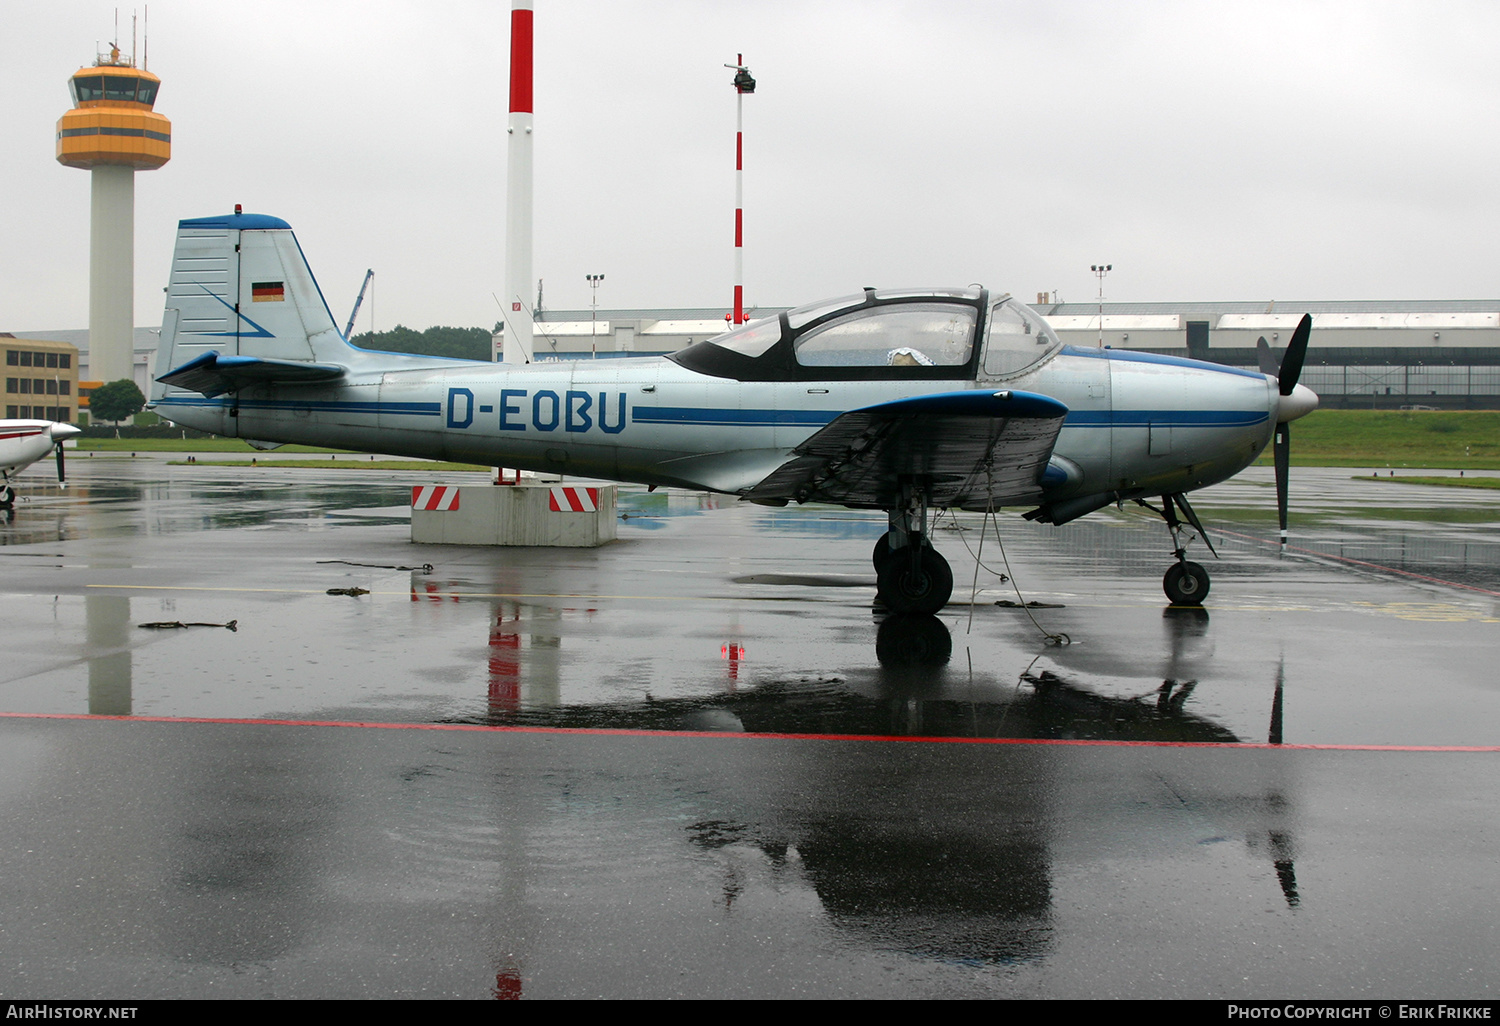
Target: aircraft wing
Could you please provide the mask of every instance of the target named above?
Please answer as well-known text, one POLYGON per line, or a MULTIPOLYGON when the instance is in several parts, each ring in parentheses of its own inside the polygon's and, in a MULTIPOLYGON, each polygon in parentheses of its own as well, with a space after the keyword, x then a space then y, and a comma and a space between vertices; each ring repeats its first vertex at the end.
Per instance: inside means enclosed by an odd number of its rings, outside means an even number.
POLYGON ((795 448, 793 458, 754 486, 744 497, 767 504, 784 504, 787 500, 826 502, 857 508, 891 509, 901 505, 901 479, 917 475, 931 483, 931 506, 982 511, 990 507, 1031 503, 1041 499, 1041 479, 1068 410, 1064 404, 1046 396, 1018 391, 965 390, 906 398, 844 413, 795 448))
POLYGON ((339 365, 286 361, 244 356, 225 356, 211 350, 156 378, 163 383, 199 392, 209 398, 251 385, 268 383, 289 384, 310 384, 331 381, 345 376, 346 368, 339 365))

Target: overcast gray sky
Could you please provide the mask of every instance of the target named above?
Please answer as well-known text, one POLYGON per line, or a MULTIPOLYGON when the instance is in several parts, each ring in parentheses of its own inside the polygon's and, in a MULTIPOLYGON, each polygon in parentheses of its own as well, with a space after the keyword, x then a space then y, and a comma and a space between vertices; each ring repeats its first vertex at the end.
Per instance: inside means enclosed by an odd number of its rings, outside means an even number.
MULTIPOLYGON (((1500 4, 1472 2, 806 2, 537 0, 535 270, 551 308, 587 307, 586 273, 605 273, 600 306, 727 306, 731 303, 734 97, 726 64, 742 51, 760 86, 746 101, 746 301, 784 306, 873 286, 979 283, 1029 299, 1048 289, 1073 302, 1094 297, 1090 263, 1113 262, 1105 296, 1115 301, 1482 298, 1496 296, 1500 4)), ((292 223, 338 321, 346 317, 366 268, 375 268, 374 327, 493 324, 502 287, 509 4, 500 0, 239 1, 157 0, 150 4, 150 69, 164 79, 157 109, 173 120, 173 161, 136 179, 137 324, 158 324, 176 221, 245 207, 292 223)), ((5 0, 4 245, 0 247, 0 331, 86 326, 89 175, 54 162, 54 123, 69 106, 65 81, 111 37, 115 6, 106 2, 5 0)))

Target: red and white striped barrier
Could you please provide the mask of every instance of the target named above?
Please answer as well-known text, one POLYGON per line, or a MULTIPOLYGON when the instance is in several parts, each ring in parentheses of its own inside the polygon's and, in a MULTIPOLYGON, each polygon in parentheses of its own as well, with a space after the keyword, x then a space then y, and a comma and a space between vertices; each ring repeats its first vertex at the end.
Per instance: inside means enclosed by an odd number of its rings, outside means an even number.
POLYGON ((433 511, 454 511, 459 509, 459 495, 460 489, 456 486, 445 486, 431 485, 429 486, 413 486, 411 506, 414 510, 433 511))
POLYGON ((550 488, 549 509, 554 512, 597 512, 598 508, 599 492, 598 488, 563 486, 550 488))

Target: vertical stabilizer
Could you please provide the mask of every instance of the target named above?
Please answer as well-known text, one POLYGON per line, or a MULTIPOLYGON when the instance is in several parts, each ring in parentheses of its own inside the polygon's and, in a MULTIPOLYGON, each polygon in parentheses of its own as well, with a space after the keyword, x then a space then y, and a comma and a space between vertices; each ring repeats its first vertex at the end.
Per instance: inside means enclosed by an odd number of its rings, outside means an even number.
MULTIPOLYGON (((352 350, 340 334, 290 226, 282 220, 264 215, 238 213, 224 217, 191 219, 180 221, 153 379, 208 354, 297 362, 348 362, 352 350)), ((155 381, 152 399, 160 399, 167 387, 155 381)))

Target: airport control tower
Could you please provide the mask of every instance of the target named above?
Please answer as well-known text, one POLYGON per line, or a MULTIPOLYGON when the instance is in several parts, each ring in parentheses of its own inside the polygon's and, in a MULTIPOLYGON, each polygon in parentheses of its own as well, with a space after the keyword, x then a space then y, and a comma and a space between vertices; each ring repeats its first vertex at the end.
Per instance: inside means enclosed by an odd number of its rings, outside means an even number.
POLYGON ((108 54, 101 54, 93 66, 79 69, 68 83, 75 106, 57 122, 56 159, 65 165, 92 171, 90 277, 89 378, 103 383, 133 377, 133 320, 134 172, 159 168, 170 159, 170 120, 152 110, 161 81, 113 46, 108 54))

